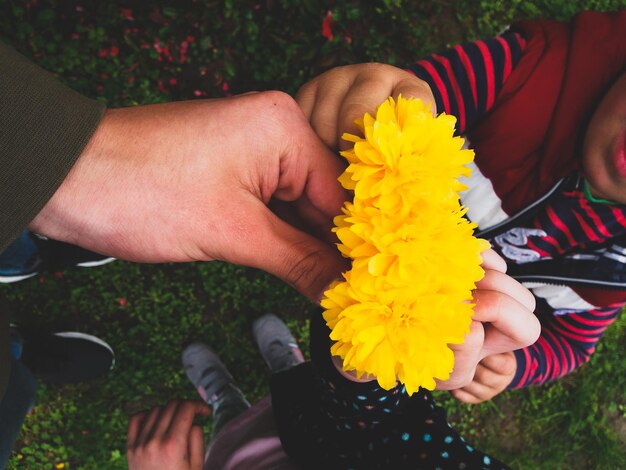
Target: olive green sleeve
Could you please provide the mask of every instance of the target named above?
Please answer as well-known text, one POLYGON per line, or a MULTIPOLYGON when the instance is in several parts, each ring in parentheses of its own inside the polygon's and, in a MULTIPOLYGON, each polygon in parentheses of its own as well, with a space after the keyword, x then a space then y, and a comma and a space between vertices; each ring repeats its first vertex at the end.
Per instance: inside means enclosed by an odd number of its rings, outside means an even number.
POLYGON ((0 304, 0 402, 1 402, 6 390, 10 373, 9 344, 9 321, 6 312, 2 309, 0 304))
POLYGON ((64 85, 52 75, 35 65, 10 47, 0 43, 0 253, 39 212, 61 184, 93 134, 103 115, 105 106, 99 102, 86 98, 64 85))

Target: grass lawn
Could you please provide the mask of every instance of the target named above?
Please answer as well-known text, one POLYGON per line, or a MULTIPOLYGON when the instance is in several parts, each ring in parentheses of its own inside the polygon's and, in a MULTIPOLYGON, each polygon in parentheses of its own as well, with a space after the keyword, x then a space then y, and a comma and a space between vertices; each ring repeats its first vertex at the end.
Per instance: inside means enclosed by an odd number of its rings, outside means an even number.
MULTIPOLYGON (((516 18, 546 16, 563 20, 584 9, 608 10, 626 7, 625 0, 540 0, 484 1, 456 0, 425 2, 382 0, 374 2, 297 0, 163 2, 161 7, 134 6, 136 2, 91 2, 72 0, 6 0, 0 3, 0 37, 80 92, 116 106, 222 96, 248 91, 278 88, 293 93, 304 81, 333 66, 373 60, 400 65, 458 42, 494 34, 516 18), (322 35, 322 22, 332 10, 331 34, 322 35)), ((193 398, 195 393, 180 369, 180 353, 185 343, 200 338, 217 349, 252 402, 267 394, 269 374, 252 344, 250 325, 259 314, 272 311, 286 319, 304 345, 307 341, 306 316, 313 307, 293 290, 261 272, 216 262, 185 265, 141 265, 119 261, 100 268, 80 269, 33 278, 18 284, 0 286, 0 296, 8 301, 13 319, 19 323, 90 332, 107 340, 116 349, 117 365, 108 378, 77 386, 51 386, 41 383, 36 407, 28 418, 8 468, 125 469, 125 435, 129 415, 172 398, 193 398)), ((449 408, 452 422, 477 446, 519 469, 626 469, 626 316, 611 326, 590 364, 554 385, 503 394, 492 402, 478 406, 459 405, 442 392, 437 398, 449 408)))

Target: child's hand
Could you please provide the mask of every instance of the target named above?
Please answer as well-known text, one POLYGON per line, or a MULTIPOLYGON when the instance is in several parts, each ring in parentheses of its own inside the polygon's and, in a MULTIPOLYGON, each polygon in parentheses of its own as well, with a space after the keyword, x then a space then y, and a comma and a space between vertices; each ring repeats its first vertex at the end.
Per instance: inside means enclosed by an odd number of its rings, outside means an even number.
POLYGON ((204 455, 204 445, 202 429, 192 423, 196 415, 208 416, 212 409, 206 404, 199 401, 172 401, 164 408, 156 407, 148 412, 140 413, 132 417, 129 423, 127 442, 127 462, 130 470, 158 470, 162 469, 179 470, 202 470, 204 455))
MULTIPOLYGON (((469 334, 463 344, 450 346, 456 356, 454 370, 449 380, 437 382, 437 390, 453 390, 462 389, 473 384, 479 371, 483 375, 485 363, 492 369, 494 360, 486 358, 499 357, 506 353, 531 345, 536 341, 540 333, 540 323, 534 314, 535 300, 531 293, 518 282, 505 274, 506 264, 493 250, 483 253, 484 278, 478 283, 474 293, 475 311, 469 334)), ((497 387, 505 388, 513 377, 509 368, 498 368, 502 375, 506 371, 511 378, 505 384, 501 384, 505 379, 500 378, 497 387)), ((455 395, 464 396, 461 392, 455 395)))
POLYGON ((432 105, 431 110, 435 112, 435 100, 428 84, 407 71, 388 65, 376 63, 365 63, 334 68, 306 83, 298 92, 296 100, 309 120, 313 128, 324 143, 332 150, 343 150, 353 145, 341 139, 343 132, 358 134, 358 129, 354 123, 356 119, 362 118, 366 111, 373 114, 378 106, 390 96, 396 98, 400 93, 405 97, 419 98, 432 105))
POLYGON ((517 362, 512 351, 503 353, 486 356, 477 366, 473 381, 465 387, 451 391, 452 395, 458 400, 465 403, 476 404, 490 399, 502 392, 511 382, 515 375, 517 367, 517 362))

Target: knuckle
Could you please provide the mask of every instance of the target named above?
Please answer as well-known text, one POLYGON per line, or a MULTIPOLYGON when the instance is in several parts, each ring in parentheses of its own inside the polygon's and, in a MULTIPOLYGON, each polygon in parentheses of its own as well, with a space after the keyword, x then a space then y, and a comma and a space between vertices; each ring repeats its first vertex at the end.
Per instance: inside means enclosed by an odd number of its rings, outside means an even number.
POLYGON ((256 98, 262 102, 262 104, 266 106, 268 112, 274 112, 283 113, 286 111, 299 111, 299 108, 295 99, 285 92, 273 90, 257 93, 256 98))
POLYGON ((492 312, 500 310, 503 300, 504 294, 495 291, 479 289, 475 291, 474 298, 475 306, 474 308, 476 313, 487 312, 492 312))
POLYGON ((177 454, 179 450, 179 446, 177 441, 174 439, 168 439, 164 442, 163 442, 161 447, 163 451, 164 454, 168 456, 173 456, 177 454))

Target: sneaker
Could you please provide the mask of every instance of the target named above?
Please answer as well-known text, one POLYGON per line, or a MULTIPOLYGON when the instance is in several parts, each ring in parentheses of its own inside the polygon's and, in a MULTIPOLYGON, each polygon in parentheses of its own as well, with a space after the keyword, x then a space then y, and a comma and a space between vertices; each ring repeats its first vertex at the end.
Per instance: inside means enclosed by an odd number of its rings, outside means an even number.
POLYGON ((42 267, 42 261, 39 255, 39 250, 35 242, 31 237, 29 231, 23 230, 19 237, 6 248, 0 255, 0 283, 6 283, 17 282, 31 277, 36 275, 42 267))
POLYGON ((289 369, 304 362, 304 357, 295 339, 284 322, 273 314, 266 314, 255 321, 253 325, 253 334, 259 349, 260 353, 272 372, 275 373, 289 369))
POLYGON ((204 344, 197 342, 188 346, 182 353, 182 361, 186 374, 204 401, 212 407, 213 424, 212 435, 216 436, 226 424, 250 408, 250 404, 241 391, 235 384, 232 376, 214 351, 204 344))
POLYGON ((103 376, 112 369, 115 363, 115 356, 112 348, 105 342, 97 337, 77 332, 60 332, 50 333, 38 331, 20 330, 20 335, 22 339, 22 349, 21 360, 36 377, 51 383, 70 384, 88 381, 103 376))
POLYGON ((41 237, 24 230, 16 240, 0 254, 0 283, 10 283, 20 281, 34 276, 42 272, 52 272, 61 271, 71 266, 88 267, 99 266, 110 262, 115 259, 73 245, 41 237))
POLYGON ((228 389, 234 387, 234 380, 232 376, 220 359, 218 355, 206 345, 200 342, 195 342, 186 347, 182 354, 182 364, 187 376, 194 386, 204 401, 213 406, 220 397, 228 389))

